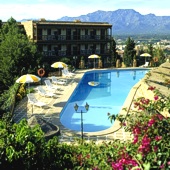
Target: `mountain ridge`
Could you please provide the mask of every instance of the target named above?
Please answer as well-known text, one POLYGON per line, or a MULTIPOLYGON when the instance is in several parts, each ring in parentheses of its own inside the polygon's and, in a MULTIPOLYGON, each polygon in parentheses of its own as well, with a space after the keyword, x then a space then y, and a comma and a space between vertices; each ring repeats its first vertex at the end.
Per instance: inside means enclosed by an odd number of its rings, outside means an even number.
POLYGON ((157 15, 151 13, 149 14, 143 15, 133 9, 117 9, 119 10, 111 11, 106 11, 100 10, 90 13, 86 15, 82 15, 75 17, 71 17, 65 16, 59 19, 56 20, 59 21, 70 21, 79 20, 83 22, 107 22, 110 24, 112 24, 112 28, 113 34, 170 34, 170 16, 155 16, 157 15))

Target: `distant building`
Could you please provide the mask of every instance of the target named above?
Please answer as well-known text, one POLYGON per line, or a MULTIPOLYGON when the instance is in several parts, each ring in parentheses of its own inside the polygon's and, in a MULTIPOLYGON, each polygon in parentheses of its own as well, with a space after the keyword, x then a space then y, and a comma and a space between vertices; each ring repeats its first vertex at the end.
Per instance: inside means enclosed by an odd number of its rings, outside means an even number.
POLYGON ((21 22, 25 29, 26 33, 37 45, 39 50, 47 61, 53 62, 65 57, 72 59, 76 56, 77 60, 81 60, 82 55, 87 62, 89 55, 93 54, 97 54, 102 57, 103 63, 105 63, 111 56, 112 34, 112 25, 106 22, 81 22, 80 20, 76 20, 72 22, 60 21, 47 21, 43 18, 38 21, 32 20, 21 22))

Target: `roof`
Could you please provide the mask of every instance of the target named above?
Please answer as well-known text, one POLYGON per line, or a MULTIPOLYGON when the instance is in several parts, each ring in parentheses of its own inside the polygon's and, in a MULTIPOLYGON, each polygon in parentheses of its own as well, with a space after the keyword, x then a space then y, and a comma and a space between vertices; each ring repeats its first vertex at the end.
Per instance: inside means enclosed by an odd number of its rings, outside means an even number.
MULTIPOLYGON (((103 26, 112 27, 112 25, 107 22, 81 22, 80 20, 70 21, 56 21, 41 19, 39 20, 27 20, 30 21, 31 21, 35 24, 46 25, 74 25, 79 26, 77 25, 81 26, 83 25, 86 26, 103 26)), ((27 22, 27 21, 23 21, 22 23, 27 22)))

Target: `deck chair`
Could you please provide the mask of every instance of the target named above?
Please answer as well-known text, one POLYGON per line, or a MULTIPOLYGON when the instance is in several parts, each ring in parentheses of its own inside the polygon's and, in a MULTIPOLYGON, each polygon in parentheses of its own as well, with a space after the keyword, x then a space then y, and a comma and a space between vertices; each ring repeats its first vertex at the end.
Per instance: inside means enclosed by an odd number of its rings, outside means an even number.
POLYGON ((145 64, 140 66, 141 67, 148 67, 149 66, 149 62, 145 62, 145 64))
POLYGON ((65 74, 71 76, 75 76, 75 73, 70 72, 68 69, 69 68, 64 68, 63 70, 65 74))
POLYGON ((142 66, 144 67, 148 67, 149 66, 149 62, 144 62, 146 63, 142 66))
POLYGON ((49 81, 51 80, 46 80, 44 81, 46 86, 48 90, 53 91, 57 91, 61 89, 59 87, 55 85, 55 86, 49 81))
POLYGON ((62 76, 67 78, 71 78, 73 76, 69 74, 68 75, 67 70, 66 72, 63 68, 62 72, 62 76))
POLYGON ((57 95, 51 92, 48 92, 45 90, 44 89, 42 86, 38 86, 37 88, 38 92, 41 96, 48 97, 52 97, 57 98, 57 95))
POLYGON ((33 93, 29 93, 28 95, 27 93, 28 101, 29 103, 35 106, 42 107, 47 106, 47 104, 36 99, 36 98, 33 93))
POLYGON ((67 81, 68 80, 60 79, 61 80, 58 79, 54 76, 51 77, 52 81, 53 84, 66 85, 67 81))

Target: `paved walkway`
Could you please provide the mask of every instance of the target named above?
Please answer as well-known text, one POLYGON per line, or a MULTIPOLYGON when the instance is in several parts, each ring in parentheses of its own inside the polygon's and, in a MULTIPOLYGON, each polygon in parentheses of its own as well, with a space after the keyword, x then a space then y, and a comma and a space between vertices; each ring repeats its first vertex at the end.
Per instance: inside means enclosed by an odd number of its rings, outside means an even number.
MULTIPOLYGON (((73 141, 73 139, 81 136, 81 134, 77 132, 66 129, 60 122, 59 116, 61 111, 79 82, 84 74, 84 73, 89 70, 78 70, 77 69, 76 74, 73 78, 69 78, 67 84, 68 85, 60 86, 61 90, 57 92, 57 98, 49 98, 40 96, 37 92, 35 94, 36 98, 41 101, 47 103, 49 107, 45 108, 41 108, 34 106, 33 108, 28 102, 28 100, 26 96, 15 109, 14 114, 14 121, 18 123, 21 119, 25 118, 28 119, 33 115, 39 115, 41 116, 48 121, 54 124, 55 125, 59 126, 61 134, 60 139, 60 141, 65 142, 69 142, 73 141)), ((97 142, 108 141, 115 139, 119 139, 124 140, 131 139, 130 133, 125 132, 124 128, 119 129, 120 127, 119 122, 115 122, 113 126, 110 128, 106 130, 98 132, 84 133, 84 139, 89 141, 92 140, 97 142)), ((135 94, 133 93, 135 92, 131 93, 131 97, 135 94)), ((130 105, 129 101, 128 99, 128 105, 130 105)), ((46 88, 44 84, 43 86, 45 88, 46 88)), ((136 89, 134 88, 133 92, 136 89)), ((36 91, 36 86, 35 89, 36 91)))

